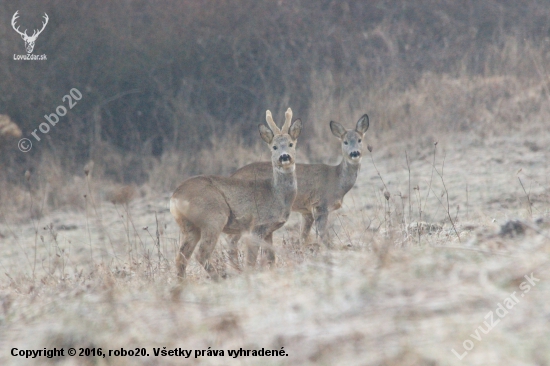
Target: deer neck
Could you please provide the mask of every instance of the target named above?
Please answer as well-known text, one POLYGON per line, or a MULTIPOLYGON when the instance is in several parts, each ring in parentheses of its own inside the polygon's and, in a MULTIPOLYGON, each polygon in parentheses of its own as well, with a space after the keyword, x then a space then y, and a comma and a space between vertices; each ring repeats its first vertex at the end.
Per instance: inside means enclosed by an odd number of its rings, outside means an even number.
POLYGON ((337 175, 339 178, 339 184, 340 188, 344 191, 344 194, 348 192, 352 188, 355 183, 357 176, 361 166, 361 164, 351 164, 344 158, 341 163, 337 167, 337 175))
POLYGON ((290 171, 285 171, 280 169, 274 168, 273 171, 273 181, 272 181, 274 192, 278 197, 284 201, 285 205, 291 205, 296 195, 297 191, 297 184, 295 168, 290 171))

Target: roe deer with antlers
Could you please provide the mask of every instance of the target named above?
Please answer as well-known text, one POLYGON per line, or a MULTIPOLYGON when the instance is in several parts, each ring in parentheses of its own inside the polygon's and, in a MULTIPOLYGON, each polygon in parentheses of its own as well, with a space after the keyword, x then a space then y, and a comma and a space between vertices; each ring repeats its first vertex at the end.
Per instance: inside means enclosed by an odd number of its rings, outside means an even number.
MULTIPOLYGON (((302 213, 301 243, 304 243, 307 239, 312 226, 315 221, 317 233, 325 245, 329 246, 327 228, 328 216, 330 212, 340 208, 344 197, 355 183, 361 162, 362 154, 362 139, 369 126, 369 119, 366 113, 358 121, 354 130, 347 130, 337 122, 331 121, 330 126, 332 133, 341 140, 341 147, 343 158, 342 162, 336 166, 331 166, 323 164, 296 164, 296 172, 298 183, 298 193, 291 210, 302 213)), ((231 177, 251 180, 264 178, 269 175, 269 163, 260 162, 250 164, 236 171, 231 177)), ((232 237, 231 242, 237 242, 239 237, 232 237)))
MULTIPOLYGON (((262 124, 259 128, 261 138, 269 145, 271 152, 270 174, 266 174, 263 179, 249 180, 217 176, 196 176, 185 181, 177 188, 170 200, 170 209, 184 236, 176 261, 178 276, 185 277, 186 266, 196 246, 199 246, 198 261, 215 281, 219 276, 215 269, 208 261, 219 237, 222 232, 239 236, 243 233, 249 231, 271 244, 272 232, 284 225, 288 218, 297 192, 297 184, 295 170, 295 151, 297 139, 302 129, 302 122, 298 119, 291 124, 292 110, 288 108, 284 125, 280 130, 273 120, 270 110, 266 111, 266 118, 269 128, 262 124)), ((248 250, 248 264, 254 267, 259 247, 251 245, 248 250)), ((272 248, 267 249, 269 262, 275 260, 272 248)))
POLYGON ((43 17, 45 21, 42 24, 42 28, 39 30, 34 30, 33 34, 30 36, 27 35, 27 29, 23 32, 19 31, 19 25, 16 29, 16 21, 19 16, 17 10, 12 19, 11 24, 13 29, 19 34, 20 34, 25 43, 25 47, 28 54, 32 53, 35 45, 35 41, 45 28, 48 23, 49 19, 48 15, 46 13, 43 17))

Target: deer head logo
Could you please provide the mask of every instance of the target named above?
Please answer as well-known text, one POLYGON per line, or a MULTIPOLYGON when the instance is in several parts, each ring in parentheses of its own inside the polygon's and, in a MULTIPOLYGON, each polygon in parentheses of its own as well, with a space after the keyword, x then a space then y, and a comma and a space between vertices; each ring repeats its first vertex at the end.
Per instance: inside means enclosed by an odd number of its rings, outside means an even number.
POLYGON ((19 25, 16 29, 16 20, 19 16, 17 10, 12 19, 11 24, 14 30, 19 34, 20 34, 25 43, 25 47, 28 54, 32 53, 35 45, 35 41, 47 25, 49 19, 47 14, 44 15, 45 22, 42 23, 42 29, 38 30, 34 30, 32 36, 27 36, 27 29, 23 32, 19 31, 19 25))

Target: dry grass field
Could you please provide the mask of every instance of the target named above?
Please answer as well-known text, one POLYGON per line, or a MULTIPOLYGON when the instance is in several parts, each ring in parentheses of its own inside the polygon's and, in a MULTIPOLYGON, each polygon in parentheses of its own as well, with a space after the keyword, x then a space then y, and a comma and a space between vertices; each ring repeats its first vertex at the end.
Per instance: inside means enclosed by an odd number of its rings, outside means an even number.
MULTIPOLYGON (((550 365, 550 9, 544 1, 508 0, 371 0, 234 0, 120 1, 44 0, 0 3, 0 36, 0 173, 0 365, 377 365, 550 365), (309 244, 299 245, 300 217, 295 212, 273 238, 277 261, 270 269, 261 257, 253 270, 228 262, 228 237, 222 235, 210 260, 225 279, 214 283, 193 257, 184 281, 177 280, 174 262, 182 234, 169 211, 169 197, 183 180, 198 174, 228 175, 248 163, 269 160, 269 153, 256 132, 268 109, 280 117, 289 106, 305 126, 297 144, 297 162, 338 164, 340 144, 328 129, 331 119, 350 129, 365 112, 370 118, 360 173, 342 208, 330 216, 331 249, 323 247, 313 232, 309 244), (47 13, 50 21, 36 43, 35 54, 47 54, 47 61, 15 61, 13 55, 26 52, 20 35, 13 31, 10 19, 18 12, 17 24, 32 31, 47 13), (38 141, 31 135, 75 88, 82 98, 38 141), (25 358, 25 351, 63 349, 64 356, 25 358), (32 139, 32 152, 17 149, 19 137, 32 139)), ((244 235, 240 248, 243 264, 246 246, 257 239, 244 235)))
MULTIPOLYGON (((0 236, 2 244, 0 295, 0 363, 13 365, 54 363, 81 365, 187 364, 218 365, 545 365, 550 364, 550 259, 550 156, 547 121, 535 121, 510 128, 494 126, 483 133, 460 132, 443 134, 432 133, 401 140, 367 135, 366 143, 374 148, 364 156, 358 182, 346 197, 343 208, 331 216, 332 250, 324 250, 314 240, 306 246, 298 245, 299 218, 296 214, 273 238, 278 259, 275 268, 237 269, 227 263, 227 238, 221 238, 212 261, 229 277, 217 283, 211 282, 203 269, 193 260, 187 280, 180 284, 175 275, 174 260, 180 233, 168 210, 170 191, 160 191, 144 186, 118 186, 95 180, 92 172, 78 176, 55 196, 69 203, 48 210, 49 190, 35 191, 23 185, 9 193, 20 200, 12 206, 0 205, 0 236), (9 355, 13 347, 20 349, 84 348, 110 350, 146 348, 148 357, 72 357, 27 359, 9 355), (228 350, 284 349, 286 356, 229 356, 228 350), (193 350, 189 358, 154 356, 154 348, 193 350), (208 356, 207 350, 224 350, 224 356, 208 356), (195 359, 195 350, 206 351, 195 359)), ((371 130, 376 130, 376 120, 371 121, 371 130)))

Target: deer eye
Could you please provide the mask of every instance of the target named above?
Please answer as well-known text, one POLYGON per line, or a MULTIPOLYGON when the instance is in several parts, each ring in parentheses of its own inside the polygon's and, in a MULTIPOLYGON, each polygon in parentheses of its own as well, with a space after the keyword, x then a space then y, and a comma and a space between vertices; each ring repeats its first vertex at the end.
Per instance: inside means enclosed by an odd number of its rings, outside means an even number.
POLYGON ((292 147, 293 147, 293 143, 290 143, 289 146, 292 147))
POLYGON ((273 146, 273 150, 277 150, 279 148, 277 146, 273 146))
POLYGON ((348 142, 346 141, 343 142, 345 143, 343 144, 348 145, 348 142))
POLYGON ((357 141, 360 143, 363 141, 360 139, 357 141))

